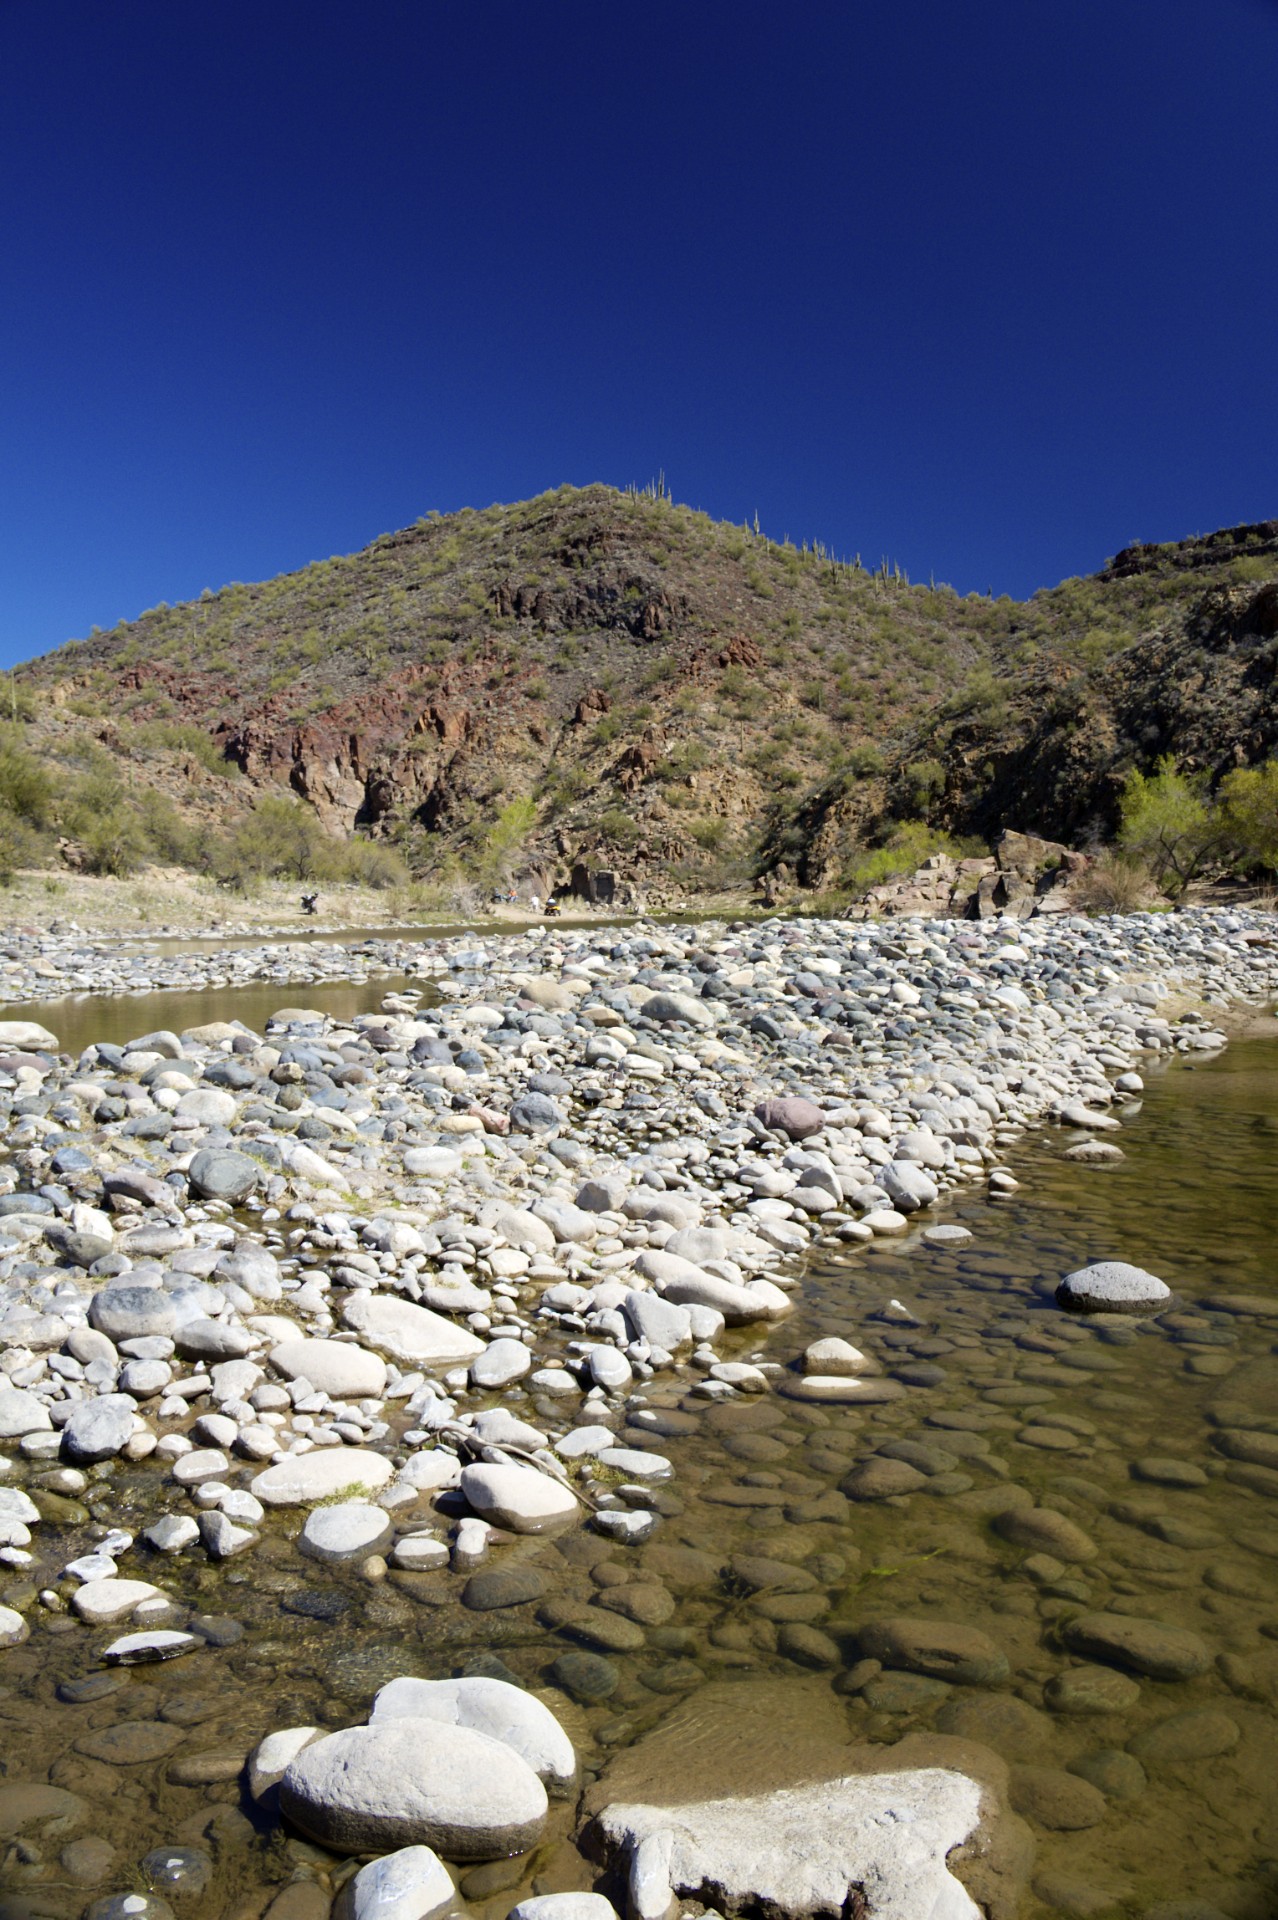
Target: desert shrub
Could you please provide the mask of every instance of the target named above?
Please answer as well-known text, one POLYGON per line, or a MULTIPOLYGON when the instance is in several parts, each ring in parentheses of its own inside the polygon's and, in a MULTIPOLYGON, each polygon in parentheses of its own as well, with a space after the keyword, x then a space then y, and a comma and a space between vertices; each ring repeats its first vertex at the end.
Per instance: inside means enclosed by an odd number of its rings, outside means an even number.
POLYGON ((656 773, 659 779, 670 782, 686 779, 688 774, 702 769, 708 764, 710 757, 708 750, 700 740, 686 739, 674 744, 657 766, 656 773))
POLYGON ((408 880, 408 870, 402 858, 394 848, 356 834, 347 843, 335 845, 331 857, 334 878, 379 891, 387 891, 405 886, 408 880))
POLYGON ((847 764, 850 771, 859 777, 870 777, 884 773, 887 763, 884 754, 878 747, 868 744, 854 746, 847 755, 847 764))
POLYGON ((140 745, 182 752, 196 760, 209 771, 227 777, 234 777, 241 771, 236 763, 228 759, 210 735, 197 725, 187 722, 159 720, 140 725, 135 736, 140 745))
POLYGON ((7 673, 0 673, 0 718, 13 725, 29 723, 36 717, 38 702, 34 691, 24 683, 18 681, 15 672, 11 670, 7 673))
POLYGON ((0 808, 19 820, 36 827, 47 825, 54 815, 54 786, 49 774, 39 761, 10 737, 0 737, 0 808))
POLYGON ((725 845, 729 837, 730 830, 728 821, 721 816, 709 815, 698 819, 691 823, 689 830, 693 838, 699 846, 709 851, 717 851, 725 845))
POLYGON ((322 878, 331 872, 332 845, 312 811, 297 801, 282 794, 262 794, 249 814, 240 819, 215 854, 215 870, 223 881, 239 890, 248 890, 262 878, 288 878, 304 881, 322 878))
POLYGON ((124 877, 135 872, 146 860, 149 849, 136 811, 121 796, 111 804, 81 815, 76 824, 76 836, 85 850, 85 870, 93 874, 124 877))
POLYGON ((490 883, 504 875, 511 860, 535 824, 537 813, 536 802, 530 796, 516 796, 501 807, 485 836, 478 864, 479 876, 482 882, 490 883))
POLYGON ((137 795, 135 810, 140 832, 152 857, 163 864, 198 870, 212 865, 214 836, 193 826, 183 818, 170 797, 156 790, 148 789, 137 795))
POLYGON ((35 863, 41 854, 41 843, 29 823, 5 808, 0 808, 0 886, 10 886, 17 869, 35 863))
POLYGON ((969 717, 989 721, 998 720, 1006 710, 1007 700, 1005 689, 988 667, 983 666, 976 669, 964 684, 942 705, 942 715, 951 718, 969 717))
POLYGON ((937 759, 928 758, 909 763, 901 775, 902 798, 904 811, 912 815, 922 814, 941 797, 945 790, 946 772, 944 765, 937 759))
POLYGON ((1128 913, 1146 910, 1158 900, 1158 894, 1146 865, 1131 855, 1110 850, 1103 853, 1073 884, 1073 896, 1082 910, 1088 914, 1128 913))
POLYGON ((619 807, 612 807, 605 810, 598 820, 599 830, 611 841, 619 845, 631 845, 641 837, 642 829, 632 816, 619 807))

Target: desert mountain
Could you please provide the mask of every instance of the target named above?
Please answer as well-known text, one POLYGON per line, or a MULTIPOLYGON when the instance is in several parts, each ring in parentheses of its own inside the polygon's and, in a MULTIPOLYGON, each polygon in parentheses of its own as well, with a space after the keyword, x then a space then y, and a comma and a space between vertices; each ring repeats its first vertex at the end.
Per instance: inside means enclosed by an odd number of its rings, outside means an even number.
POLYGON ((1077 844, 1110 831, 1123 775, 1166 754, 1214 776, 1263 758, 1278 746, 1278 520, 1120 552, 1095 575, 1043 589, 1025 603, 957 592, 709 519, 654 492, 564 488, 522 504, 428 517, 365 548, 256 585, 235 584, 72 643, 17 670, 27 749, 55 769, 108 753, 125 780, 165 794, 185 820, 213 833, 272 790, 295 796, 334 838, 360 833, 394 844, 416 873, 610 868, 648 888, 721 889, 783 865, 808 888, 844 885, 865 853, 908 819, 960 836, 988 836, 1007 824, 1077 844))

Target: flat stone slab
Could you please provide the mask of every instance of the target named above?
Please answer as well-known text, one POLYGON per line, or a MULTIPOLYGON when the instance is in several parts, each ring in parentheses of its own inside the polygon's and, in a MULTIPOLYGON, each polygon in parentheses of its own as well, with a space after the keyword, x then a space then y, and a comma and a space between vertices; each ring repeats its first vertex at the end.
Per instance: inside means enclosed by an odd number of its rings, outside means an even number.
POLYGON ((1062 1626, 1062 1638, 1070 1651, 1093 1660, 1109 1661, 1128 1670, 1160 1680, 1182 1680, 1204 1674, 1212 1664, 1212 1653, 1206 1643, 1191 1630, 1124 1615, 1097 1612, 1080 1614, 1062 1626))
POLYGON ((904 1398, 907 1390, 901 1382, 892 1379, 836 1374, 809 1373, 801 1376, 790 1376, 781 1383, 780 1391, 785 1397, 803 1401, 869 1405, 880 1404, 904 1398))
POLYGON ((286 1340, 273 1348, 270 1357, 272 1366, 287 1378, 307 1380, 318 1391, 337 1399, 357 1399, 382 1396, 386 1379, 386 1366, 380 1356, 350 1343, 317 1339, 286 1340))
POLYGON ((162 1598, 160 1589, 148 1582, 131 1579, 106 1577, 89 1581, 80 1587, 72 1597, 72 1607, 79 1616, 92 1624, 104 1624, 127 1618, 142 1601, 162 1598))
POLYGON ((471 1332, 427 1308, 390 1296, 360 1291, 343 1308, 343 1323, 396 1361, 419 1367, 441 1367, 468 1363, 486 1350, 486 1343, 471 1332))
POLYGON ((395 1472, 391 1460, 371 1450, 345 1447, 320 1449, 279 1462, 254 1478, 250 1488, 257 1499, 267 1506, 315 1505, 341 1494, 373 1493, 384 1487, 395 1472))
POLYGON ((799 1916, 847 1912, 857 1891, 876 1920, 981 1920, 981 1909, 946 1866, 946 1856, 965 1841, 981 1821, 980 1784, 960 1773, 934 1768, 844 1778, 748 1798, 709 1800, 674 1807, 609 1805, 598 1818, 605 1841, 627 1858, 630 1905, 635 1920, 662 1920, 678 1897, 703 1897, 707 1887, 729 1911, 739 1907, 799 1916))
POLYGON ((158 1630, 127 1635, 116 1640, 106 1647, 102 1657, 110 1665, 130 1665, 160 1663, 197 1650, 206 1644, 200 1636, 176 1630, 158 1630))

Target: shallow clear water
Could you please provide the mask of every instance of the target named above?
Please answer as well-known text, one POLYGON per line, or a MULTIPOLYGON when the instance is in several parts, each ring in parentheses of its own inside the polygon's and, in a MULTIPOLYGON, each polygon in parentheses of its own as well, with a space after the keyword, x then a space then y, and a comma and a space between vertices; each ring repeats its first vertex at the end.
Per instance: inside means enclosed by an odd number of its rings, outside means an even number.
POLYGON ((283 1007, 314 1009, 339 1022, 380 1010, 388 994, 414 990, 422 1008, 438 1003, 440 994, 428 977, 382 973, 363 981, 318 982, 284 981, 118 995, 73 994, 42 1001, 17 1002, 0 1009, 0 1019, 36 1021, 57 1036, 61 1049, 75 1057, 98 1040, 119 1046, 148 1033, 164 1030, 180 1033, 192 1027, 234 1019, 260 1034, 271 1015, 283 1007))
MULTIPOLYGON (((964 1198, 951 1212, 975 1237, 959 1251, 932 1251, 916 1238, 813 1261, 795 1313, 769 1339, 767 1357, 788 1361, 819 1333, 848 1337, 911 1381, 906 1398, 876 1409, 813 1407, 776 1395, 713 1405, 688 1393, 695 1375, 649 1388, 648 1411, 668 1436, 631 1421, 626 1439, 664 1451, 674 1465, 662 1528, 641 1548, 615 1548, 587 1533, 502 1547, 487 1565, 542 1574, 541 1598, 483 1611, 460 1603, 466 1575, 393 1575, 377 1584, 300 1559, 282 1523, 247 1557, 215 1571, 200 1557, 125 1563, 200 1610, 234 1617, 244 1637, 164 1667, 134 1670, 116 1693, 84 1705, 59 1702, 57 1684, 92 1672, 109 1635, 32 1611, 32 1641, 0 1658, 4 1781, 52 1779, 84 1796, 118 1859, 97 1893, 143 1885, 135 1864, 157 1843, 199 1844, 214 1862, 206 1893, 172 1897, 182 1915, 258 1914, 282 1884, 301 1875, 331 1889, 341 1863, 282 1835, 231 1777, 241 1757, 272 1726, 350 1724, 391 1673, 445 1674, 496 1660, 530 1687, 569 1681, 579 1698, 567 1711, 585 1766, 594 1771, 709 1677, 824 1673, 860 1736, 887 1744, 916 1729, 964 1734, 1002 1753, 1038 1844, 1022 1915, 1141 1916, 1177 1901, 1242 1920, 1269 1920, 1278 1906, 1278 1473, 1228 1458, 1223 1435, 1278 1435, 1278 1042, 1265 1039, 1159 1074, 1121 1137, 1127 1159, 1112 1167, 1087 1168, 1061 1158, 1068 1135, 1034 1135, 1009 1159, 1024 1184, 1009 1201, 964 1198), (1113 1711, 1058 1712, 1052 1683, 1081 1660, 1067 1648, 1073 1621, 1097 1609, 1192 1631, 1207 1647, 1206 1670, 1183 1681, 1139 1677, 1113 1711), (858 1691, 859 1636, 885 1615, 973 1626, 1007 1655, 1009 1676, 990 1685, 951 1685, 888 1667, 858 1691), (1068 1319, 1050 1297, 1061 1273, 1103 1256, 1146 1264, 1176 1289, 1173 1311, 1141 1323, 1068 1319), (1081 1565, 1030 1554, 999 1537, 990 1519, 1020 1488, 1085 1530, 1097 1552, 1081 1565), (892 1501, 847 1500, 838 1490, 852 1467, 895 1438, 935 1449, 924 1488, 892 1501), (139 1722, 172 1751, 120 1765, 101 1759, 103 1732, 139 1722), (220 1756, 225 1777, 201 1786, 170 1779, 202 1755, 220 1756), (537 1617, 551 1601, 582 1602, 587 1619, 556 1630, 537 1617), (875 1318, 892 1297, 912 1309, 916 1327, 875 1318)), ((101 1470, 89 1501, 107 1524, 142 1525, 160 1506, 185 1509, 148 1466, 101 1470)), ((10 1854, 3 1876, 44 1914, 74 1916, 93 1895, 68 1887, 54 1839, 25 1862, 10 1854)), ((501 1920, 521 1892, 573 1883, 565 1850, 546 1847, 503 1890, 481 1880, 462 1890, 482 1920, 501 1920)), ((47 1525, 37 1538, 50 1569, 90 1542, 91 1527, 56 1536, 47 1525)), ((562 1424, 562 1402, 537 1409, 562 1424)))

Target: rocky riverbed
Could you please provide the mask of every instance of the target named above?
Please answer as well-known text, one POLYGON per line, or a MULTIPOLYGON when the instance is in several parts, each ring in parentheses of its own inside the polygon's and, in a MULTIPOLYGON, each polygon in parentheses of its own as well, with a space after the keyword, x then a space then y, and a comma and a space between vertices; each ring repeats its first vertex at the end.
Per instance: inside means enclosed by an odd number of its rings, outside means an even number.
MULTIPOLYGON (((1099 1553, 1085 1500, 1010 1485, 993 1441, 1006 1423, 1035 1460, 1089 1453, 1088 1421, 1025 1375, 956 1406, 941 1359, 963 1340, 961 1306, 943 1337, 875 1280, 903 1241, 961 1265, 972 1235, 943 1218, 947 1199, 1012 1203, 1019 1179, 1005 1164, 1034 1125, 1055 1123, 1080 1174, 1120 1162, 1146 1059, 1210 1056, 1234 1007, 1278 991, 1273 920, 1233 913, 1029 923, 642 925, 361 949, 355 964, 433 981, 439 1004, 409 986, 346 1025, 282 1003, 256 1032, 235 1023, 235 984, 261 978, 262 953, 215 956, 229 1019, 59 1055, 57 1034, 15 1021, 0 1031, 7 1156, 0 1170, 0 1560, 15 1742, 0 1804, 14 1917, 226 1912, 309 1920, 329 1911, 406 1920, 454 1907, 546 1920, 599 1920, 596 1880, 647 1920, 682 1902, 910 1915, 1113 1910, 1030 1874, 1028 1836, 1088 1829, 1170 1740, 1190 1757, 1237 1748, 1245 1730, 1212 1704, 1150 1722, 1148 1749, 1068 1773, 1008 1686, 1034 1667, 1019 1624, 1008 1645, 918 1584, 907 1613, 840 1604, 866 1537, 913 1550, 912 1502, 949 1499, 1022 1563, 1063 1657, 1035 1685, 1059 1715, 1127 1713, 1145 1689, 1202 1685, 1217 1656, 1201 1634, 1087 1573, 1099 1553), (747 1777, 720 1764, 759 1658, 789 1664, 805 1722, 837 1713, 821 1751, 747 1777), (655 1738, 634 1689, 664 1716, 685 1692, 720 1738, 627 1780, 616 1769, 655 1738), (909 1845, 834 1847, 817 1870, 800 1841, 813 1822, 873 1828, 890 1806, 909 1845), (79 1731, 50 1765, 21 1705, 51 1684, 79 1731), (299 1718, 251 1713, 254 1676, 287 1664, 293 1632, 299 1718), (765 1861, 745 1837, 767 1819, 793 1837, 765 1861), (832 1259, 850 1279, 838 1308, 810 1276, 832 1259), (722 1551, 715 1508, 758 1535, 722 1551), (903 1711, 929 1728, 888 1751, 903 1711), (728 1607, 706 1644, 705 1592, 728 1607), (355 1614, 382 1639, 342 1644, 355 1614), (1008 1784, 1009 1745, 1032 1757, 1008 1784), (92 1809, 116 1798, 116 1834, 92 1809)), ((1054 1381, 1085 1344, 1089 1384, 1151 1314, 1175 1326, 1183 1304, 1138 1263, 1110 1260, 1048 1275, 1009 1318, 1054 1381)), ((1226 1405, 1218 1450, 1231 1486, 1264 1504, 1278 1483, 1272 1424, 1226 1405)), ((138 979, 90 943, 57 954, 58 984, 111 992, 138 979)), ((352 952, 310 944, 266 957, 286 981, 333 979, 352 952)), ((1204 1327, 1264 1325, 1265 1305, 1225 1296, 1204 1327)), ((1170 1457, 1144 1478, 1194 1497, 1203 1469, 1170 1457)), ((1194 1551, 1193 1523, 1171 1520, 1145 1558, 1194 1551)))

